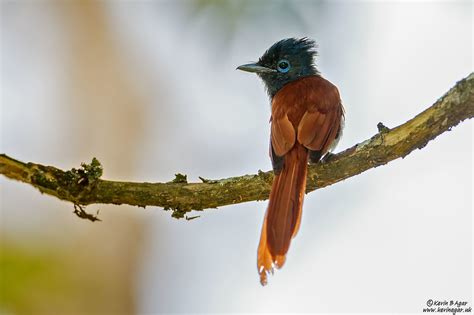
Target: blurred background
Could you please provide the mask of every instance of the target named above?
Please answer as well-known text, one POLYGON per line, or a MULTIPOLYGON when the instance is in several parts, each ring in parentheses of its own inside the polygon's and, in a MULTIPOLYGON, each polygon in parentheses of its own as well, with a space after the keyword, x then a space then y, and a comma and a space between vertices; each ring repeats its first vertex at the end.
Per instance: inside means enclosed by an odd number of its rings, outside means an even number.
MULTIPOLYGON (((23 161, 31 161, 69 169, 97 157, 104 167, 104 179, 157 182, 171 180, 177 172, 187 174, 190 181, 198 181, 198 177, 223 178, 268 170, 269 102, 258 77, 234 70, 238 65, 257 59, 272 43, 283 38, 305 36, 316 39, 320 47, 317 65, 324 76, 339 87, 346 110, 346 130, 337 152, 373 136, 380 121, 389 127, 397 126, 429 106, 473 70, 473 6, 471 1, 421 2, 387 2, 170 0, 166 1, 1 1, 1 152, 23 161)), ((0 314, 134 314, 236 312, 421 312, 428 299, 472 300, 472 122, 467 121, 406 157, 306 196, 302 227, 292 245, 285 267, 270 278, 268 287, 260 287, 256 267, 256 251, 266 202, 253 202, 200 212, 201 217, 191 221, 174 219, 160 208, 99 205, 88 206, 90 213, 99 209, 102 222, 92 223, 75 217, 72 205, 39 193, 32 187, 0 177, 1 208, 0 239, 0 314)))

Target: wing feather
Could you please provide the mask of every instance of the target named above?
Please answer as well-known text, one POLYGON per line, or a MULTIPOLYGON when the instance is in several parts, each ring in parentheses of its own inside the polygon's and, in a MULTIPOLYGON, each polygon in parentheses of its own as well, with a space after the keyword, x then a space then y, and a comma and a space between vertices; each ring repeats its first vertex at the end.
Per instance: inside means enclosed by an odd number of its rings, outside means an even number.
POLYGON ((275 154, 278 156, 282 156, 286 154, 294 145, 296 140, 296 133, 294 128, 287 115, 285 115, 281 118, 277 119, 272 119, 271 126, 271 140, 275 154))
POLYGON ((306 111, 302 118, 298 127, 298 132, 297 136, 298 142, 302 144, 307 147, 313 142, 315 138, 318 131, 321 130, 323 124, 326 118, 326 114, 319 112, 320 111, 312 112, 306 111))

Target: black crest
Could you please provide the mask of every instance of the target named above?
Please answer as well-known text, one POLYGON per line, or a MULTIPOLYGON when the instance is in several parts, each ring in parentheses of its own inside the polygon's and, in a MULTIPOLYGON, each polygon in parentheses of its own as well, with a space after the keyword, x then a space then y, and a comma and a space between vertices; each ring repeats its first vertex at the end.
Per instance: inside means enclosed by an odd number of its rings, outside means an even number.
POLYGON ((296 39, 298 38, 288 38, 280 41, 272 45, 260 58, 257 64, 264 67, 275 70, 274 72, 267 72, 259 73, 267 88, 270 97, 274 96, 278 90, 288 83, 302 77, 319 74, 314 63, 315 55, 317 57, 316 44, 313 40, 306 38, 296 39))

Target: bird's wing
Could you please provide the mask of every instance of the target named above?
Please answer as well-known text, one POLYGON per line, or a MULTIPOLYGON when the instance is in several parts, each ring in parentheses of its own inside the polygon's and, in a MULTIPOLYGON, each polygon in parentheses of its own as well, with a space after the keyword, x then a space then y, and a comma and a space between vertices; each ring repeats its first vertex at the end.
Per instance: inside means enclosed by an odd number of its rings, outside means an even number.
POLYGON ((319 84, 309 95, 307 101, 309 104, 298 125, 297 132, 297 140, 307 148, 313 151, 319 151, 323 154, 325 154, 336 137, 340 127, 343 111, 339 94, 336 87, 331 84, 327 81, 319 84))
POLYGON ((336 137, 340 124, 341 114, 336 109, 335 111, 331 111, 325 114, 317 111, 313 112, 307 111, 304 115, 298 127, 298 134, 297 138, 299 143, 303 144, 307 148, 314 151, 320 151, 324 154, 336 137))
POLYGON ((286 154, 295 144, 296 136, 295 130, 287 115, 286 114, 277 118, 273 117, 271 124, 271 143, 274 151, 277 156, 282 156, 286 154))

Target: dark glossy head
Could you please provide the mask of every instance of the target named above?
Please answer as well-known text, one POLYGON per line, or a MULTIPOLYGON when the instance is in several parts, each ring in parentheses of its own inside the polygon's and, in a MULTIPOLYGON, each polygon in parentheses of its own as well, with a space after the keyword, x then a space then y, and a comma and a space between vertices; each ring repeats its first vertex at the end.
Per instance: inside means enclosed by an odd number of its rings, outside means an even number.
POLYGON ((314 64, 314 57, 317 55, 315 42, 307 38, 295 39, 297 38, 289 38, 280 41, 272 45, 263 55, 258 62, 242 65, 237 68, 244 71, 257 73, 261 77, 265 84, 269 95, 272 97, 286 84, 302 77, 319 74, 314 64))

